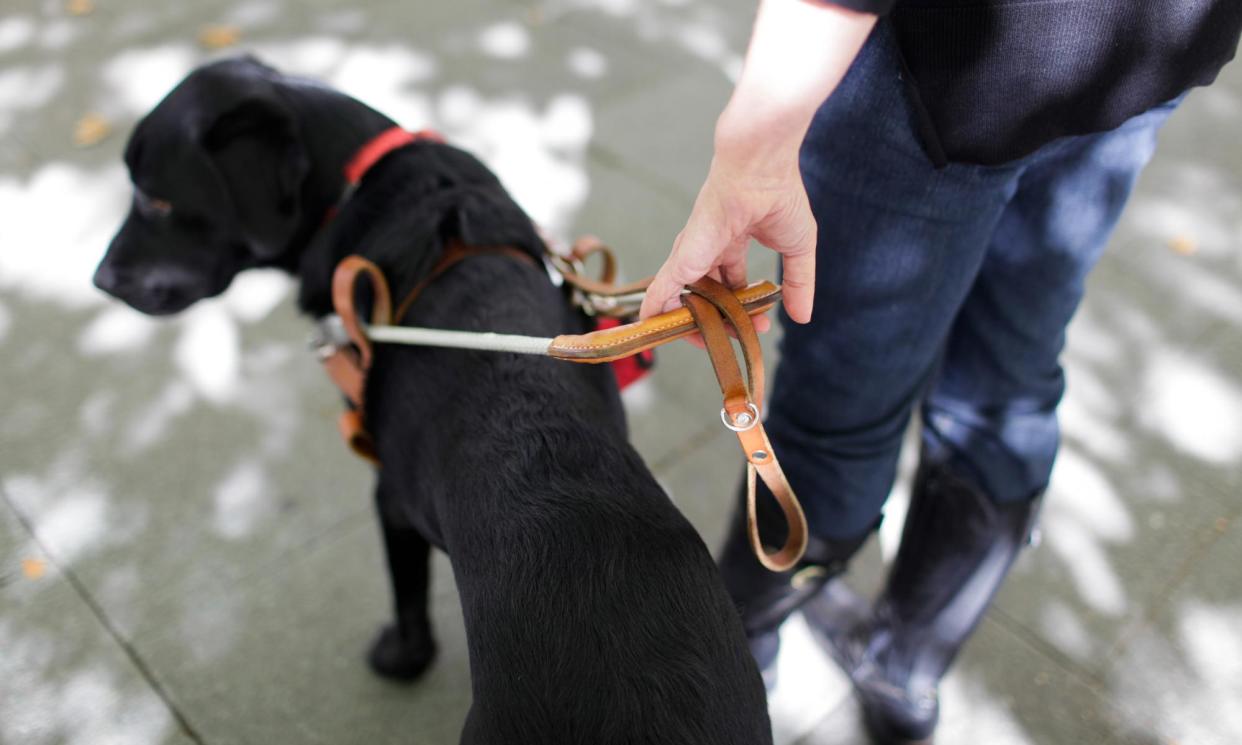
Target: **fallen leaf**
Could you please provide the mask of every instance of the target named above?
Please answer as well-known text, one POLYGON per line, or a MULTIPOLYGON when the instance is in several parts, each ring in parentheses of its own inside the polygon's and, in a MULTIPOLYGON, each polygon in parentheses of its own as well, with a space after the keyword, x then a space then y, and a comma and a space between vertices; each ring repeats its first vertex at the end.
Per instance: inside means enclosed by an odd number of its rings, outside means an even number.
POLYGON ((237 26, 225 25, 211 25, 203 28, 200 32, 198 38, 200 44, 207 49, 221 49, 235 46, 240 40, 240 31, 237 26))
POLYGON ((69 14, 75 16, 83 16, 92 13, 95 9, 94 0, 69 0, 66 4, 66 9, 69 14))
POLYGON ((1197 253, 1199 248, 1197 242, 1193 237, 1184 235, 1174 237, 1169 243, 1169 247, 1176 253, 1185 256, 1191 256, 1197 253))
POLYGON ((89 147, 97 144, 107 138, 112 133, 112 124, 102 116, 98 114, 91 113, 83 116, 75 125, 73 137, 74 144, 79 147, 89 147))
POLYGON ((34 558, 26 558, 21 561, 23 575, 30 580, 37 580, 43 577, 46 572, 46 561, 34 558))

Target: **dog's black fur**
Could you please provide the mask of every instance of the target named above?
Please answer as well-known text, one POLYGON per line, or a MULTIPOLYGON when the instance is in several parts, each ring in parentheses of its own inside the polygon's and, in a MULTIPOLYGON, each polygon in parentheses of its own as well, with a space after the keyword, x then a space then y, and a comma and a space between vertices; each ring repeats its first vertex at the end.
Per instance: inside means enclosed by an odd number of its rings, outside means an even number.
MULTIPOLYGON (((703 542, 670 502, 627 441, 623 414, 610 370, 527 356, 380 345, 368 383, 366 416, 382 461, 376 494, 395 598, 396 623, 384 629, 371 650, 371 664, 381 675, 412 680, 425 670, 435 651, 428 618, 429 551, 432 544, 448 552, 457 579, 468 639, 474 698, 461 741, 474 744, 586 743, 751 744, 771 742, 763 687, 734 611, 703 542)), ((463 151, 437 143, 415 143, 383 159, 327 227, 322 218, 343 190, 342 167, 359 146, 393 123, 359 102, 312 83, 283 76, 249 57, 197 69, 137 126, 125 154, 135 188, 135 205, 97 271, 96 285, 147 314, 173 313, 225 289, 234 275, 251 266, 280 266, 301 278, 300 307, 314 317, 330 312, 329 280, 337 260, 358 252, 382 266, 398 298, 428 271, 450 236, 472 245, 514 245, 538 257, 543 247, 529 220, 485 167, 463 151)), ((585 321, 541 270, 506 256, 480 256, 459 264, 428 288, 409 315, 415 325, 549 336, 585 329, 585 321)))

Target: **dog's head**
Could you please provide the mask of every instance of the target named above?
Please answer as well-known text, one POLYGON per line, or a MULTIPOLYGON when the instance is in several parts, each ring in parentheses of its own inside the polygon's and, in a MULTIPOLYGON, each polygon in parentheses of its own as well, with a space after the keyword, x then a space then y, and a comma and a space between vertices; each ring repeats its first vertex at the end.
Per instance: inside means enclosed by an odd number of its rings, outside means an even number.
POLYGON ((299 124, 282 93, 282 76, 249 56, 212 64, 194 71, 137 125, 127 145, 125 159, 134 188, 132 208, 94 275, 95 286, 148 314, 173 314, 204 298, 220 294, 241 269, 280 262, 303 222, 301 188, 310 166, 299 131, 299 124))

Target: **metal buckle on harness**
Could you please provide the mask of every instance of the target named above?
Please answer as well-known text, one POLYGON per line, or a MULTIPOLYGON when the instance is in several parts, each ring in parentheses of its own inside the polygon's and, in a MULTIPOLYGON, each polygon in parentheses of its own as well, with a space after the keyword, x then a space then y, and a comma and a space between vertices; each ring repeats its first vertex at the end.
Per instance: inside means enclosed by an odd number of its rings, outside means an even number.
POLYGON ((641 291, 622 295, 603 296, 589 293, 583 293, 583 305, 589 305, 595 313, 617 316, 625 316, 637 314, 646 293, 641 291))
MULTIPOLYGON (((544 254, 544 260, 555 286, 561 287, 566 283, 565 274, 583 275, 584 267, 582 262, 557 250, 550 250, 544 254)), ((589 317, 593 317, 598 314, 599 309, 589 296, 577 287, 573 287, 570 296, 571 302, 589 317)), ((549 247, 556 245, 549 243, 549 247)))
POLYGON ((308 339, 308 347, 321 362, 330 357, 340 349, 347 347, 352 343, 339 314, 328 314, 319 320, 315 325, 308 339))
POLYGON ((563 286, 565 280, 564 276, 549 256, 546 251, 541 259, 546 272, 555 287, 559 288, 563 286))

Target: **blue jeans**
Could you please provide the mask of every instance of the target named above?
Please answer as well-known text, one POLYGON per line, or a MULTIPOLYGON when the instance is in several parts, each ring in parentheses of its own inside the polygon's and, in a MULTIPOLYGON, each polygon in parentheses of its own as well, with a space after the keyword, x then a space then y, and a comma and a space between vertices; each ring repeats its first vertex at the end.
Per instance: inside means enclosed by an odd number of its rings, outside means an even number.
POLYGON ((1045 490, 1060 440, 1055 411, 1066 385, 1059 358, 1068 324, 1082 296, 1085 278, 1101 253, 1139 173, 1154 151, 1157 133, 1176 101, 1134 118, 1114 131, 1057 140, 1021 160, 993 168, 955 163, 937 171, 923 151, 890 31, 881 23, 835 94, 818 111, 801 151, 801 170, 820 231, 813 321, 801 326, 782 315, 784 336, 769 409, 768 430, 792 485, 803 501, 813 534, 847 540, 874 525, 893 483, 900 445, 914 406, 922 405, 924 456, 944 462, 1000 503, 1030 499, 1045 490))

